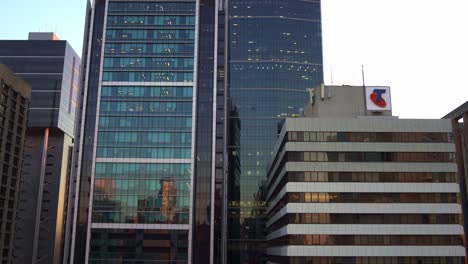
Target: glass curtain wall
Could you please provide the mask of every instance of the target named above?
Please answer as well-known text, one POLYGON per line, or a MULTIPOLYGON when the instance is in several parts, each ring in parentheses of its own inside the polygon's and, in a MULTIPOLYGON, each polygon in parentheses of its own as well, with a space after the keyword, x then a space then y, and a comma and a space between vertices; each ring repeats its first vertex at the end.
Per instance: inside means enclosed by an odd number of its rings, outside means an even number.
MULTIPOLYGON (((88 263, 124 263, 128 262, 163 263, 189 263, 190 196, 192 171, 192 135, 194 68, 195 18, 196 5, 195 1, 154 2, 116 1, 111 0, 106 3, 97 1, 96 12, 106 4, 107 13, 95 13, 95 30, 103 32, 103 54, 95 54, 101 61, 90 66, 90 75, 101 73, 98 88, 87 93, 97 95, 97 102, 87 102, 98 106, 97 117, 84 121, 90 126, 97 121, 97 127, 92 127, 92 135, 96 134, 93 157, 82 161, 82 169, 90 168, 91 180, 91 222, 88 228, 88 263), (105 28, 98 28, 99 18, 104 18, 105 28)), ((93 83, 91 78, 88 91, 93 83)), ((87 177, 82 172, 81 177, 87 177)))
POLYGON ((78 119, 78 125, 76 131, 76 142, 74 162, 72 171, 76 169, 76 177, 78 194, 77 195, 73 210, 73 228, 71 232, 70 252, 68 258, 70 263, 84 263, 86 255, 86 247, 89 209, 89 201, 91 186, 91 180, 96 116, 99 85, 100 68, 104 21, 105 17, 105 0, 96 0, 87 18, 89 23, 86 28, 88 34, 85 38, 85 51, 83 59, 83 70, 82 78, 83 88, 81 89, 80 112, 78 119))
POLYGON ((194 199, 194 216, 193 223, 194 227, 193 240, 193 263, 222 263, 225 240, 222 236, 222 228, 224 227, 223 214, 225 210, 224 196, 224 159, 223 155, 225 150, 224 135, 224 116, 225 84, 224 73, 225 59, 224 54, 225 46, 224 42, 225 32, 225 6, 224 1, 208 0, 200 0, 199 11, 198 57, 197 90, 196 145, 194 199))
POLYGON ((281 0, 268 1, 246 0, 230 0, 229 7, 229 100, 232 104, 228 121, 232 129, 228 147, 229 162, 228 235, 228 263, 258 263, 266 260, 263 254, 266 231, 264 222, 267 217, 264 212, 267 206, 263 199, 262 185, 266 178, 268 166, 277 137, 279 124, 283 118, 300 115, 308 100, 307 88, 318 87, 323 82, 321 20, 321 1, 281 0))

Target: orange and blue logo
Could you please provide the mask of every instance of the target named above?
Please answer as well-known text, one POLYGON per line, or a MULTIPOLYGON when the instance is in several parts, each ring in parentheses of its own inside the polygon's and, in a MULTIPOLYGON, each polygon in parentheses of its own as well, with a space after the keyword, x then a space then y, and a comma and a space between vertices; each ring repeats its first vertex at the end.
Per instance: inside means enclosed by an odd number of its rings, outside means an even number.
POLYGON ((382 108, 385 108, 387 104, 385 100, 382 96, 382 95, 386 93, 386 90, 384 89, 374 89, 372 93, 370 94, 370 98, 373 103, 378 106, 382 108))

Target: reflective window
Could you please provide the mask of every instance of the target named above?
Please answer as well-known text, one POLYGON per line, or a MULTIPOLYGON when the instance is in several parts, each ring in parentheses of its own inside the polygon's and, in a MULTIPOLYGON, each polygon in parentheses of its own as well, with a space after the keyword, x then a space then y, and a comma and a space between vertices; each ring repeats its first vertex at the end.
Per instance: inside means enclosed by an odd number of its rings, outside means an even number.
POLYGON ((463 257, 290 257, 272 256, 267 257, 271 262, 276 263, 301 264, 307 263, 346 264, 461 264, 465 263, 463 257))
POLYGON ((434 143, 438 142, 445 143, 452 143, 452 138, 451 133, 432 133, 428 132, 424 133, 422 132, 418 133, 400 132, 306 132, 300 131, 302 132, 287 132, 287 141, 312 142, 430 142, 434 143))
POLYGON ((275 239, 270 241, 272 246, 311 245, 458 245, 463 246, 463 241, 461 236, 439 235, 288 235, 281 238, 275 239))
POLYGON ((148 86, 139 87, 131 86, 103 86, 101 92, 101 99, 121 99, 127 97, 131 98, 138 97, 150 97, 155 100, 159 99, 158 97, 162 98, 187 99, 192 99, 193 93, 193 87, 168 87, 154 86, 156 87, 148 86))
POLYGON ((192 117, 176 116, 178 117, 170 116, 152 116, 148 117, 138 116, 124 117, 106 116, 102 116, 99 120, 99 126, 100 130, 106 130, 127 129, 137 127, 148 129, 169 130, 188 131, 192 130, 192 117))
POLYGON ((117 25, 122 26, 147 25, 156 25, 161 26, 168 25, 166 26, 187 25, 195 25, 195 16, 148 16, 123 15, 119 16, 108 16, 108 26, 112 26, 117 25))
POLYGON ((192 70, 194 58, 135 58, 131 58, 106 58, 104 61, 104 69, 121 68, 143 68, 148 70, 152 69, 175 70, 192 70))
POLYGON ((173 263, 188 264, 188 230, 165 230, 105 229, 93 229, 91 235, 89 263, 97 264, 102 263, 173 263))
POLYGON ((119 101, 117 102, 102 102, 101 104, 100 113, 104 114, 109 113, 129 112, 131 114, 145 114, 158 113, 163 114, 168 113, 191 114, 192 106, 192 102, 146 102, 124 101, 119 101))
POLYGON ((457 203, 457 193, 289 193, 282 199, 286 203, 457 203))
POLYGON ((105 46, 105 51, 106 55, 114 55, 123 54, 127 55, 136 54, 147 54, 169 56, 189 55, 193 56, 194 52, 194 44, 190 43, 156 43, 158 44, 150 43, 107 43, 105 46))
POLYGON ((145 12, 153 13, 157 13, 174 12, 181 13, 185 12, 194 13, 195 11, 195 2, 142 2, 110 2, 108 8, 110 12, 136 12, 147 13, 145 12))
POLYGON ((93 198, 93 222, 112 223, 155 223, 188 224, 190 200, 190 164, 134 163, 97 163, 94 186, 95 192, 93 198))
POLYGON ((440 152, 287 152, 287 161, 323 162, 454 162, 454 153, 440 152))
POLYGON ((161 71, 157 72, 141 72, 135 71, 137 72, 119 71, 106 71, 108 72, 103 72, 103 76, 102 81, 135 82, 193 82, 193 72, 165 72, 161 71))
POLYGON ((110 29, 106 31, 106 38, 108 41, 117 40, 158 40, 162 41, 166 40, 172 43, 175 39, 179 40, 193 40, 195 35, 195 30, 177 29, 162 29, 158 30, 126 29, 110 29))
MULTIPOLYGON (((438 172, 318 172, 314 171, 312 172, 287 172, 277 184, 274 193, 281 191, 285 184, 289 182, 422 182, 435 183, 456 182, 456 173, 438 172)), ((271 188, 276 183, 277 179, 282 172, 278 169, 273 177, 273 178, 269 180, 267 188, 271 188)))
POLYGON ((269 233, 289 224, 371 224, 369 225, 378 224, 461 224, 461 215, 455 214, 317 214, 307 213, 301 214, 298 213, 288 214, 282 217, 269 227, 269 233))
POLYGON ((101 158, 141 158, 164 159, 189 159, 192 157, 191 152, 191 148, 173 147, 160 147, 156 146, 134 147, 111 147, 99 146, 96 150, 96 157, 101 158))

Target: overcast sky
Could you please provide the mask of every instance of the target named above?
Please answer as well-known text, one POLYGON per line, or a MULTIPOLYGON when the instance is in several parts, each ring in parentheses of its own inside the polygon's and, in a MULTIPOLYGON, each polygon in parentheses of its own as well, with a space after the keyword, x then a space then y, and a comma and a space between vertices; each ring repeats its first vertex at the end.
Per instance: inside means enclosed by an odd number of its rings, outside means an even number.
POLYGON ((365 66, 365 81, 367 85, 387 85, 391 86, 394 115, 411 118, 439 118, 468 100, 468 0, 463 0, 322 0, 325 82, 330 85, 332 72, 334 85, 349 84, 362 85, 361 64, 365 66))
MULTIPOLYGON (((330 85, 332 71, 334 85, 349 84, 362 85, 361 64, 365 69, 366 85, 389 85, 392 89, 392 102, 395 116, 411 118, 439 118, 468 100, 468 0, 322 0, 325 82, 330 85)), ((0 39, 26 39, 28 31, 56 31, 61 38, 68 40, 79 54, 81 53, 83 25, 86 0, 0 0, 2 13, 2 21, 0 25, 0 39)))

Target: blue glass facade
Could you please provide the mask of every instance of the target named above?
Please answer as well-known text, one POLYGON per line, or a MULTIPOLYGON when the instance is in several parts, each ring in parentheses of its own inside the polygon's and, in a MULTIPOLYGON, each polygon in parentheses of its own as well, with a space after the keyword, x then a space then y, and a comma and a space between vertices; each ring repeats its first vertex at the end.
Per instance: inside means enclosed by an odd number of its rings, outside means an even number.
MULTIPOLYGON (((157 235, 148 241, 141 240, 153 247, 128 247, 134 253, 114 252, 117 247, 106 239, 99 243, 93 242, 90 251, 90 263, 102 263, 103 258, 112 261, 119 259, 133 261, 150 261, 154 251, 161 252, 158 258, 153 258, 154 262, 163 260, 183 263, 188 261, 188 230, 190 206, 192 139, 192 124, 194 55, 187 52, 185 45, 193 45, 195 33, 195 3, 138 3, 109 1, 108 8, 103 69, 95 163, 94 187, 92 209, 92 223, 106 223, 108 228, 91 229, 92 236, 105 237, 114 234, 126 234, 126 230, 112 229, 112 223, 153 224, 172 224, 173 231, 164 230, 164 235, 157 235), (147 44, 144 56, 140 55, 141 47, 119 52, 113 47, 120 45, 137 45, 143 42, 147 44), (141 86, 129 86, 130 82, 140 82, 146 84, 141 86), (168 13, 172 16, 157 16, 158 13, 164 14, 168 13), (179 120, 178 127, 175 122, 169 123, 168 116, 171 121, 179 120), (118 122, 118 126, 110 123, 111 119, 118 122), (161 44, 168 45, 164 48, 157 48, 161 44), (176 50, 185 51, 180 55, 176 50), (180 120, 186 121, 182 125, 180 120), (127 161, 134 158, 134 162, 127 161)), ((143 236, 158 230, 164 229, 160 226, 146 226, 143 236)), ((120 237, 116 242, 124 242, 120 237)))
POLYGON ((192 201, 194 116, 195 29, 196 1, 153 2, 117 1, 108 0, 95 2, 91 38, 90 59, 86 70, 89 76, 84 85, 86 90, 82 104, 84 110, 81 120, 83 137, 77 162, 79 167, 80 187, 75 245, 72 250, 75 263, 133 263, 188 263, 191 210, 192 201), (79 230, 84 231, 86 235, 78 234, 79 230), (89 196, 91 201, 83 197, 89 196))
POLYGON ((230 163, 229 167, 228 236, 228 263, 256 263, 266 260, 263 253, 266 233, 264 222, 266 218, 264 211, 267 205, 263 200, 261 187, 266 179, 268 166, 277 137, 279 122, 285 117, 298 115, 308 100, 307 88, 315 87, 323 82, 322 63, 321 10, 321 1, 280 0, 271 1, 239 0, 230 0, 229 5, 229 91, 232 104, 231 114, 228 120, 232 129, 228 152, 230 163))

